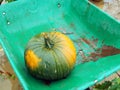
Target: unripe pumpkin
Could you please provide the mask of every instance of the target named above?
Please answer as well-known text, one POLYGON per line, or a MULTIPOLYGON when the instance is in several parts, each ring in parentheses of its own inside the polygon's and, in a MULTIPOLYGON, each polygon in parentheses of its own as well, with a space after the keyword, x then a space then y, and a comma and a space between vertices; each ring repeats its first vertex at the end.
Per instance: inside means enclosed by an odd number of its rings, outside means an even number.
POLYGON ((54 80, 61 79, 65 77, 70 73, 74 66, 76 61, 76 50, 72 41, 65 35, 59 32, 46 32, 42 33, 33 37, 32 38, 28 43, 24 53, 25 63, 29 72, 35 77, 40 78, 38 79, 49 80, 54 80))

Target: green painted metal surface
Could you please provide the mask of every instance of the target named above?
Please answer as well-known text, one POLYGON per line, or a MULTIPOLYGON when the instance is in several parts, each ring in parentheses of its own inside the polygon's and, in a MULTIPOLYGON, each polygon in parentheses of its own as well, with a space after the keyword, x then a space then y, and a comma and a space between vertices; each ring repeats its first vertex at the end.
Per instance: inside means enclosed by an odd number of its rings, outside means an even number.
POLYGON ((0 42, 2 45, 10 63, 19 79, 22 85, 25 90, 82 90, 90 86, 103 79, 114 72, 120 69, 120 56, 119 52, 120 44, 120 23, 110 16, 102 11, 86 0, 30 0, 19 0, 14 2, 0 6, 0 42), (65 33, 73 40, 76 47, 78 53, 76 65, 74 69, 68 77, 64 79, 52 82, 48 84, 46 84, 42 81, 41 80, 37 80, 30 75, 27 70, 25 66, 24 57, 24 51, 27 43, 30 38, 35 35, 42 32, 49 31, 53 31, 56 30, 65 33), (85 60, 90 60, 86 63, 85 60), (84 64, 83 62, 84 59, 84 64))

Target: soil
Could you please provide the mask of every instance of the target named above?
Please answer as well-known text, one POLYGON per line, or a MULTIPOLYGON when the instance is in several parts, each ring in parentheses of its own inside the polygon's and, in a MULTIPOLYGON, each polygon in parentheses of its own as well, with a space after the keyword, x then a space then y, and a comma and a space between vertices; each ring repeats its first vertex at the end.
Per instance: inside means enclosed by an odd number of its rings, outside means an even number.
POLYGON ((23 90, 16 76, 15 75, 15 74, 12 69, 12 68, 9 63, 4 53, 2 48, 0 48, 0 90, 23 90))

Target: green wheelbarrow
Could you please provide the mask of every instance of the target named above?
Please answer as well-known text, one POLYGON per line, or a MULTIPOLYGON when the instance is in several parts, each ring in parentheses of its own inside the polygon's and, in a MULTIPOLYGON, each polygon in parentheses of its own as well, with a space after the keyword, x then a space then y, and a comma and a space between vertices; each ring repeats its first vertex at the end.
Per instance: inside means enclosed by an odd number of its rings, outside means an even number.
POLYGON ((110 16, 99 9, 87 0, 19 0, 8 4, 2 5, 0 7, 0 43, 1 43, 4 50, 13 69, 17 76, 21 84, 25 90, 84 90, 84 89, 93 85, 97 82, 102 80, 106 77, 120 69, 120 22, 119 22, 110 16), (44 82, 41 80, 37 80, 30 75, 27 70, 25 66, 24 57, 24 51, 27 43, 31 37, 42 32, 53 31, 55 30, 61 32, 65 34, 72 39, 74 43, 77 50, 77 59, 76 64, 74 69, 71 73, 67 78, 49 83, 49 84, 44 82))

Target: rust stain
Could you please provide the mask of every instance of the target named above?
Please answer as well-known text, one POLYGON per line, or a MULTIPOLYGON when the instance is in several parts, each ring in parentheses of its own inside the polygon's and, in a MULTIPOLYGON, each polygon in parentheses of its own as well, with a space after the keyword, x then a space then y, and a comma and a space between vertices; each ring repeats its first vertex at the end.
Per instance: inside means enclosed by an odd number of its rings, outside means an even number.
MULTIPOLYGON (((82 59, 83 64, 85 62, 91 61, 93 59, 90 57, 86 56, 84 51, 82 50, 86 47, 83 47, 82 42, 83 42, 88 45, 95 51, 97 47, 96 45, 98 41, 98 39, 94 39, 94 38, 91 40, 84 38, 80 38, 77 40, 77 44, 80 48, 77 54, 78 55, 80 55, 82 59)), ((88 54, 88 53, 87 52, 87 54, 88 54)), ((91 54, 91 56, 92 56, 92 55, 91 54)), ((94 56, 93 55, 93 57, 94 57, 94 56)))
POLYGON ((87 44, 94 49, 96 49, 96 45, 98 41, 98 39, 89 40, 85 38, 81 38, 81 40, 87 44))
POLYGON ((96 45, 98 43, 98 39, 93 39, 93 41, 96 45))
POLYGON ((85 42, 87 44, 91 44, 90 40, 89 40, 85 38, 81 38, 81 40, 85 42))
POLYGON ((108 46, 104 46, 103 45, 102 50, 101 56, 103 57, 112 55, 119 54, 120 54, 120 49, 114 48, 116 47, 108 46))
MULTIPOLYGON (((100 58, 101 58, 114 55, 119 54, 120 54, 120 49, 116 48, 112 46, 103 45, 101 48, 97 48, 98 41, 99 40, 94 38, 91 40, 84 38, 83 38, 78 39, 82 42, 86 43, 88 45, 92 48, 93 48, 94 51, 89 53, 89 56, 86 56, 84 52, 82 50, 85 48, 80 48, 82 49, 78 52, 78 56, 79 54, 82 58, 83 59, 82 62, 95 61, 99 59, 100 58)), ((81 47, 81 43, 79 41, 78 46, 81 47)), ((101 41, 102 45, 104 42, 105 41, 101 41)))
POLYGON ((110 56, 118 54, 120 54, 120 49, 116 48, 112 46, 103 46, 102 48, 98 48, 96 51, 96 52, 91 53, 90 56, 92 59, 96 60, 103 57, 110 56))

